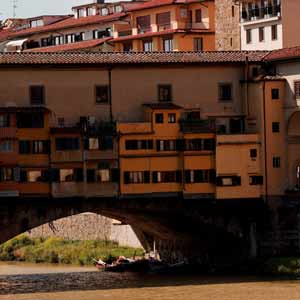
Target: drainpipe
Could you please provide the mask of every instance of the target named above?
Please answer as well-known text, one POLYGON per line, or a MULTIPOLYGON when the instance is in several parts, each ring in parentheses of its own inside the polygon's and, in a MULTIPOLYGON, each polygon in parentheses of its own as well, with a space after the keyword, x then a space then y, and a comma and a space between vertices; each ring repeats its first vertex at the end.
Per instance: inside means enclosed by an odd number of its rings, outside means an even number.
POLYGON ((112 102, 112 67, 111 65, 108 69, 108 73, 109 87, 109 98, 110 114, 110 120, 112 123, 113 119, 112 102))
POLYGON ((269 201, 268 200, 268 178, 267 161, 267 141, 266 122, 266 108, 265 99, 266 101, 265 92, 266 88, 265 85, 265 81, 263 81, 263 115, 264 133, 264 155, 265 160, 264 164, 265 172, 265 202, 269 201))
POLYGON ((245 107, 246 111, 245 112, 247 118, 249 115, 249 103, 248 98, 249 86, 248 82, 249 68, 249 59, 247 54, 245 62, 245 86, 246 84, 245 89, 245 107))

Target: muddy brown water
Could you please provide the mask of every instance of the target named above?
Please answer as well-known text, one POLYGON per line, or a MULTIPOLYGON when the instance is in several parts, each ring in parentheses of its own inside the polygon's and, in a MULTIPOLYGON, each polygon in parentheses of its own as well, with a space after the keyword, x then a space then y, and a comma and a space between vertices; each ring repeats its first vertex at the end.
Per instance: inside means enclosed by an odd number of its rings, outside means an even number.
POLYGON ((300 300, 300 281, 291 281, 273 280, 254 277, 198 276, 145 275, 125 273, 120 274, 99 272, 93 268, 27 264, 13 263, 0 263, 0 300, 99 300, 103 299, 112 300, 151 300, 155 299, 162 300, 224 300, 300 300))

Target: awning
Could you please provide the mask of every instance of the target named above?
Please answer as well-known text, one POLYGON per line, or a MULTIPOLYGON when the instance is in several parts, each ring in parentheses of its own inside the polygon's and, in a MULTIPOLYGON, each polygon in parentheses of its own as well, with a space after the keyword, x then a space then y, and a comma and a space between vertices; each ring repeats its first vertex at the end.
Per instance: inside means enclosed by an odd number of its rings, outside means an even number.
POLYGON ((24 39, 20 40, 17 40, 11 41, 6 44, 6 50, 8 50, 8 48, 17 48, 22 46, 28 39, 24 39))

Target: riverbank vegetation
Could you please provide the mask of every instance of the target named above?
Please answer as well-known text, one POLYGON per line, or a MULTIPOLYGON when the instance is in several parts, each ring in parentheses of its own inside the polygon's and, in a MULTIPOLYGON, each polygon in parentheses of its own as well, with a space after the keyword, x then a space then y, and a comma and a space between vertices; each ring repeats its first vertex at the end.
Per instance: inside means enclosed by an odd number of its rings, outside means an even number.
POLYGON ((88 241, 73 241, 56 238, 31 238, 24 234, 8 241, 0 246, 0 261, 21 261, 37 263, 55 263, 81 265, 93 265, 95 259, 101 259, 109 262, 122 255, 126 257, 141 256, 143 253, 143 249, 137 248, 139 249, 119 246, 117 242, 109 241, 92 240, 88 241))

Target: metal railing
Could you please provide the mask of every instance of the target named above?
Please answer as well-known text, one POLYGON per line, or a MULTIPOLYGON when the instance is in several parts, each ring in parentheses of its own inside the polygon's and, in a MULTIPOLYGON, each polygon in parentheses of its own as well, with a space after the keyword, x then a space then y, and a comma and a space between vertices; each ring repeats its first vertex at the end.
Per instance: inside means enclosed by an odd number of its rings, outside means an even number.
POLYGON ((245 22, 245 21, 249 21, 254 20, 279 16, 281 15, 281 5, 275 5, 273 6, 259 7, 248 10, 243 10, 241 13, 241 20, 245 22))

